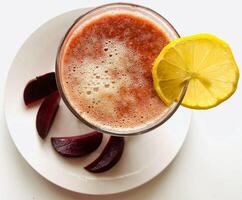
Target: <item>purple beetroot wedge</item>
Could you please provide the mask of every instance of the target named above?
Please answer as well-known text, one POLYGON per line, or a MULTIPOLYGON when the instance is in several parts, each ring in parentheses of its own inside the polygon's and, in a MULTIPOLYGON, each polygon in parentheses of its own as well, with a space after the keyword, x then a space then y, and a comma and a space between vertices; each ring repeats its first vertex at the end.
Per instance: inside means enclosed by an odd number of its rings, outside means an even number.
POLYGON ((56 91, 57 91, 57 87, 56 83, 55 74, 54 72, 51 72, 37 77, 36 78, 29 81, 25 87, 23 96, 25 104, 28 105, 47 96, 52 93, 56 91))
POLYGON ((98 158, 90 164, 85 167, 86 170, 93 173, 100 173, 108 170, 112 168, 120 159, 122 155, 124 147, 124 139, 123 137, 119 137, 111 136, 106 146, 98 158))
POLYGON ((36 119, 36 126, 38 133, 43 140, 46 136, 47 136, 54 119, 57 111, 59 107, 60 100, 60 96, 57 90, 56 92, 54 92, 45 98, 45 99, 42 103, 38 111, 36 119))
POLYGON ((79 157, 84 156, 92 152, 98 148, 102 141, 103 135, 102 133, 98 132, 95 131, 84 135, 68 137, 52 137, 51 140, 52 145, 57 152, 63 156, 68 157, 79 157))

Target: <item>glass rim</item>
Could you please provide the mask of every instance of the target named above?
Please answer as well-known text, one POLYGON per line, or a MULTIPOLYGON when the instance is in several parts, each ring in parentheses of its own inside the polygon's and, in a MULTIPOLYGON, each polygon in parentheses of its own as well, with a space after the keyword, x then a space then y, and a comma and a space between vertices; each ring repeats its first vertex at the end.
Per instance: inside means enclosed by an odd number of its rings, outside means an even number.
POLYGON ((60 74, 59 68, 60 54, 63 46, 69 34, 77 23, 83 18, 88 15, 100 9, 112 6, 127 6, 140 8, 152 13, 153 14, 161 20, 178 39, 180 36, 174 27, 161 15, 157 12, 149 8, 140 5, 129 3, 111 3, 109 4, 105 4, 94 8, 82 15, 77 18, 69 28, 66 32, 57 50, 57 54, 55 63, 56 81, 58 90, 65 104, 70 111, 83 123, 89 127, 97 131, 115 136, 130 136, 142 134, 146 133, 160 126, 166 122, 177 110, 181 104, 184 97, 185 96, 188 85, 188 80, 185 84, 177 101, 172 104, 176 104, 173 107, 171 106, 168 107, 168 113, 164 118, 162 121, 151 126, 146 128, 141 128, 144 130, 139 130, 137 131, 124 133, 112 131, 107 130, 99 127, 89 122, 80 115, 73 107, 67 98, 63 90, 61 82, 59 72, 60 74))

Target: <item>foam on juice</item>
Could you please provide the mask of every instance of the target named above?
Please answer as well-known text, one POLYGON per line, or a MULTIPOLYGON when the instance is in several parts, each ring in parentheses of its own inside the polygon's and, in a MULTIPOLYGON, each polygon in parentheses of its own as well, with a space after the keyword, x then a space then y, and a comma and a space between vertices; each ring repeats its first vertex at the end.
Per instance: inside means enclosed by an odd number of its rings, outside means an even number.
POLYGON ((160 117, 166 108, 162 101, 156 96, 153 86, 151 74, 152 62, 166 43, 168 39, 160 29, 146 19, 133 15, 122 13, 99 17, 87 24, 70 38, 66 47, 61 66, 61 78, 63 83, 64 91, 69 101, 77 112, 87 121, 99 127, 118 128, 132 128, 149 124, 160 117))

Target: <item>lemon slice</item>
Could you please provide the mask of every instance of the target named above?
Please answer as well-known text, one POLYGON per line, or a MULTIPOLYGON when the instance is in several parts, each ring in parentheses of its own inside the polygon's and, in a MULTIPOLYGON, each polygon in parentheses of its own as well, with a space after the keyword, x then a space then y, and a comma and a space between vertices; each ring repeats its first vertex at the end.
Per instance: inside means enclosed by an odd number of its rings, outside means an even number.
POLYGON ((227 43, 220 39, 210 34, 200 34, 181 38, 179 38, 174 40, 164 47, 154 63, 152 72, 155 90, 161 99, 168 105, 175 101, 179 96, 185 85, 189 81, 186 93, 182 103, 183 106, 195 109, 207 109, 216 106, 231 96, 236 90, 239 77, 239 71, 231 50, 227 43))

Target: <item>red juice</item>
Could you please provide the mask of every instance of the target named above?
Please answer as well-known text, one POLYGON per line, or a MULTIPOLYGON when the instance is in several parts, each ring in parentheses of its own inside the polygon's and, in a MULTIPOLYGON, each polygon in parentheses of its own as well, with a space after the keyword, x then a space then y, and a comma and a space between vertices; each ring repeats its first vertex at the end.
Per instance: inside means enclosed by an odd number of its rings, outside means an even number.
POLYGON ((167 107, 163 103, 156 94, 153 86, 151 70, 152 64, 161 50, 170 40, 167 34, 161 28, 146 17, 124 12, 116 13, 108 13, 92 19, 76 29, 72 34, 65 46, 60 66, 60 77, 66 98, 75 110, 83 119, 96 126, 102 127, 126 129, 145 126, 160 118, 167 107))

